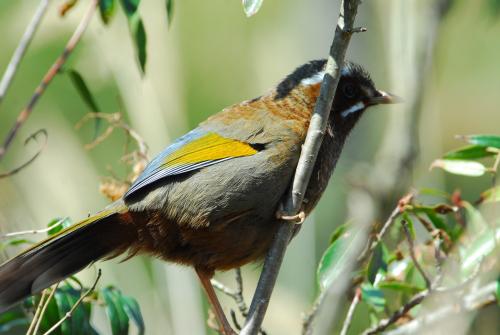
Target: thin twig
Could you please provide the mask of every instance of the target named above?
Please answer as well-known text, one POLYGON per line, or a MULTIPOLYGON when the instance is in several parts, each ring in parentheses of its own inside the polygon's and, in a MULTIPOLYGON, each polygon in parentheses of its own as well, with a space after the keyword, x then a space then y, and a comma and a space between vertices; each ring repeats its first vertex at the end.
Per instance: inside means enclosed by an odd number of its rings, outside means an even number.
POLYGON ((316 299, 310 311, 303 317, 302 326, 302 330, 301 334, 304 335, 308 335, 312 334, 313 326, 313 322, 315 318, 327 295, 327 290, 322 290, 316 299))
POLYGON ((80 297, 71 308, 70 311, 65 314, 63 318, 62 318, 56 323, 46 332, 42 335, 48 335, 54 331, 65 321, 71 318, 73 313, 83 300, 93 292, 101 276, 101 269, 99 269, 98 272, 97 276, 91 288, 90 288, 82 295, 80 297))
POLYGON ((380 230, 379 233, 375 234, 368 246, 361 254, 358 258, 358 263, 362 264, 366 261, 373 252, 377 246, 380 241, 382 240, 386 233, 401 213, 404 212, 406 206, 410 204, 415 196, 415 192, 411 191, 401 198, 398 202, 397 206, 393 210, 389 216, 380 230))
POLYGON ((45 75, 28 102, 27 106, 21 111, 12 127, 5 138, 0 150, 0 161, 1 161, 14 139, 21 126, 24 124, 31 114, 36 104, 45 91, 48 86, 64 64, 80 40, 83 34, 87 28, 92 18, 98 4, 99 0, 91 0, 88 9, 71 37, 61 55, 57 59, 45 75))
POLYGON ((33 234, 45 233, 59 226, 69 218, 67 217, 61 219, 57 222, 49 227, 37 230, 31 230, 21 231, 9 233, 2 235, 0 235, 0 239, 4 239, 9 238, 16 237, 24 235, 33 234))
POLYGON ((395 335, 420 334, 425 333, 423 328, 430 327, 433 325, 438 324, 447 319, 452 315, 464 312, 469 312, 485 306, 498 300, 495 295, 497 287, 497 282, 492 282, 485 285, 481 288, 464 296, 459 294, 460 304, 443 304, 437 309, 430 311, 425 315, 415 319, 395 329, 385 333, 387 335, 395 335))
MULTIPOLYGON (((432 289, 427 289, 418 293, 399 309, 390 316, 392 317, 380 321, 378 325, 364 332, 363 335, 376 334, 385 331, 390 326, 396 323, 401 318, 407 314, 410 310, 421 303, 431 293, 443 295, 444 294, 455 294, 460 293, 470 286, 479 276, 481 265, 480 263, 472 275, 467 278, 461 283, 452 287, 442 288, 437 286, 441 279, 441 276, 436 277, 430 286, 432 289)), ((457 295, 461 297, 461 294, 457 295)))
POLYGON ((405 219, 401 221, 403 229, 404 232, 409 245, 409 252, 415 266, 424 279, 426 286, 429 291, 432 290, 432 285, 430 280, 417 259, 416 255, 415 250, 414 242, 408 227, 408 223, 405 219))
POLYGON ((37 321, 41 314, 42 309, 43 309, 45 298, 47 297, 48 291, 47 289, 46 289, 42 291, 42 294, 38 305, 37 306, 33 319, 26 333, 26 335, 29 335, 33 334, 33 330, 36 325, 37 321))
POLYGON ((107 121, 110 125, 103 134, 98 137, 93 141, 85 145, 85 149, 91 149, 98 145, 111 135, 112 131, 116 128, 119 128, 126 132, 138 145, 138 152, 141 159, 147 160, 148 147, 146 143, 142 137, 133 129, 129 125, 123 121, 122 114, 120 113, 115 113, 111 114, 105 113, 87 113, 75 126, 75 128, 78 129, 82 127, 84 123, 92 119, 103 119, 107 121))
MULTIPOLYGON (((240 268, 235 269, 235 273, 236 289, 234 290, 228 287, 215 279, 211 279, 211 283, 215 289, 216 289, 233 299, 235 302, 241 315, 246 318, 248 314, 248 308, 243 296, 243 282, 240 268)), ((236 317, 236 313, 231 309, 231 315, 234 324, 237 330, 241 330, 241 327, 236 317)), ((265 335, 266 333, 262 328, 259 331, 260 334, 265 335)))
POLYGON ((361 292, 359 288, 357 288, 355 294, 348 310, 348 312, 344 321, 344 323, 340 333, 340 335, 347 335, 348 331, 354 315, 354 312, 361 299, 361 292))
MULTIPOLYGON (((350 31, 354 28, 354 21, 360 0, 342 0, 340 8, 340 13, 333 41, 330 50, 330 56, 327 62, 319 96, 314 109, 296 170, 291 189, 284 202, 284 215, 293 216, 300 211, 305 193, 326 129, 330 111, 338 82, 340 78, 340 71, 343 65, 346 51, 352 34, 350 31)), ((294 224, 289 222, 283 222, 274 237, 273 242, 268 252, 260 278, 253 298, 245 325, 240 334, 245 335, 252 335, 257 333, 261 327, 267 308, 285 252, 292 235, 294 224)))
POLYGON ((5 96, 7 91, 11 84, 20 63, 36 32, 42 19, 45 14, 49 4, 49 0, 40 0, 39 4, 20 41, 7 67, 0 83, 0 103, 2 102, 5 96))
POLYGON ((429 290, 424 290, 416 295, 409 301, 401 307, 394 313, 392 314, 390 318, 382 320, 378 325, 373 328, 369 329, 362 334, 366 335, 371 335, 376 334, 382 332, 397 321, 402 317, 407 314, 410 310, 421 303, 429 294, 429 290))
POLYGON ((43 143, 38 150, 32 157, 22 164, 15 168, 9 171, 4 173, 0 173, 0 179, 9 177, 18 173, 25 168, 34 162, 39 156, 46 147, 48 140, 48 134, 46 130, 44 129, 40 129, 34 133, 29 136, 25 141, 24 145, 26 146, 31 140, 36 140, 36 139, 39 133, 44 135, 44 141, 43 143))
POLYGON ((50 294, 45 302, 37 321, 34 329, 32 334, 35 335, 37 334, 42 320, 47 308, 55 293, 60 283, 59 281, 52 289, 50 293, 50 294))

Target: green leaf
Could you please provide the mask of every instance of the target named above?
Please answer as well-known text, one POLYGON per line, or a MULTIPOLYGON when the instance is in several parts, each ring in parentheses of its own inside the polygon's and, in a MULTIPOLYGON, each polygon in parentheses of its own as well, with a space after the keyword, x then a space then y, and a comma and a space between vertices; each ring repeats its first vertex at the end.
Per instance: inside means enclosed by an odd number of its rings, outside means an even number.
POLYGON ((460 253, 462 260, 462 270, 465 275, 469 275, 474 272, 476 268, 482 260, 493 252, 500 244, 500 227, 495 230, 489 229, 478 235, 476 239, 473 241, 466 247, 460 249, 460 253))
MULTIPOLYGON (((408 229, 409 232, 412 239, 416 239, 416 235, 414 225, 412 220, 406 211, 401 215, 403 216, 399 219, 406 221, 408 229)), ((402 227, 402 222, 401 225, 402 227)))
POLYGON ((481 193, 481 202, 486 203, 500 202, 500 186, 496 186, 496 187, 491 188, 481 193))
POLYGON ((121 295, 120 300, 123 306, 126 313, 133 321, 137 327, 139 335, 143 335, 145 331, 145 326, 140 307, 137 301, 133 298, 125 295, 121 295))
POLYGON ((34 244, 35 242, 31 240, 20 238, 14 238, 1 242, 0 245, 0 251, 4 250, 5 248, 15 246, 27 244, 34 244))
POLYGON ((373 285, 375 284, 375 280, 379 271, 384 275, 387 271, 388 264, 387 262, 388 254, 387 250, 385 246, 382 242, 379 242, 373 252, 373 254, 368 265, 368 269, 367 273, 369 282, 373 285))
MULTIPOLYGON (((70 302, 69 297, 63 290, 60 289, 56 291, 54 297, 58 308, 59 314, 59 318, 63 318, 67 312, 69 312, 72 306, 70 302)), ((63 322, 59 328, 61 332, 61 334, 65 335, 69 335, 73 332, 71 319, 68 319, 63 322)))
POLYGON ((471 145, 455 150, 449 152, 444 155, 443 158, 448 159, 456 159, 463 160, 478 159, 490 156, 495 155, 494 153, 487 150, 488 148, 484 146, 476 145, 471 145))
POLYGON ((500 13, 500 0, 487 0, 487 1, 489 5, 490 11, 491 9, 491 14, 495 17, 499 15, 500 13))
POLYGON ((387 280, 389 281, 382 281, 376 286, 381 289, 387 289, 391 290, 408 294, 413 294, 421 290, 421 288, 412 284, 404 282, 391 280, 387 280))
POLYGON ((102 295, 106 304, 106 312, 110 321, 113 335, 127 335, 129 327, 129 318, 127 314, 124 309, 124 307, 120 300, 117 290, 113 287, 109 286, 101 290, 102 295))
POLYGON ((133 38, 136 50, 137 57, 142 72, 145 73, 146 69, 146 62, 147 58, 146 47, 147 39, 145 30, 143 22, 139 15, 135 15, 129 19, 129 24, 130 30, 133 38))
MULTIPOLYGON (((66 71, 70 77, 71 81, 82 99, 92 113, 100 113, 101 111, 96 102, 88 86, 83 78, 76 70, 71 69, 66 71)), ((94 138, 96 138, 98 133, 101 122, 101 118, 95 118, 94 125, 94 138)))
POLYGON ((135 15, 138 9, 140 2, 140 0, 121 0, 122 6, 127 17, 130 18, 135 15))
POLYGON ((56 234, 64 229, 68 227, 72 224, 71 220, 67 217, 65 218, 56 218, 52 220, 48 223, 47 227, 50 227, 55 226, 47 232, 47 235, 50 236, 56 234))
POLYGON ((262 5, 263 1, 264 0, 242 0, 244 11, 247 17, 248 17, 252 16, 257 13, 262 5))
POLYGON ((341 276, 344 275, 347 267, 347 262, 351 253, 353 252, 353 248, 357 245, 359 237, 361 237, 360 230, 352 229, 344 233, 329 246, 323 255, 318 266, 317 273, 317 278, 321 291, 327 288, 341 276))
POLYGON ((450 198, 451 195, 448 193, 441 190, 430 188, 423 188, 419 189, 418 193, 422 195, 426 195, 440 197, 447 199, 450 198))
POLYGON ((458 160, 440 159, 433 162, 430 169, 437 167, 442 169, 450 173, 455 174, 468 176, 475 177, 481 176, 487 171, 486 167, 482 164, 478 162, 472 161, 458 160))
POLYGON ((143 22, 138 12, 138 8, 141 0, 121 0, 122 6, 126 15, 128 19, 129 27, 134 43, 137 57, 142 73, 145 73, 146 57, 147 59, 146 48, 146 34, 143 22))
POLYGON ((88 87, 83 78, 76 70, 71 69, 65 71, 69 76, 74 86, 83 100, 87 106, 91 111, 96 113, 100 112, 100 110, 88 87))
POLYGON ((478 145, 486 147, 491 147, 495 148, 500 149, 500 136, 494 135, 467 135, 469 136, 464 136, 464 139, 470 143, 476 145, 478 145))
POLYGON ((375 287, 368 283, 363 283, 361 286, 361 300, 366 303, 376 311, 379 312, 383 311, 385 307, 386 301, 383 293, 380 289, 375 287))
POLYGON ((329 242, 330 245, 334 243, 336 241, 347 231, 349 227, 349 223, 344 223, 336 228, 332 234, 331 234, 329 242))
POLYGON ((5 333, 10 334, 14 328, 21 327, 27 327, 30 322, 27 318, 25 313, 23 313, 21 309, 16 309, 14 310, 8 311, 4 313, 0 314, 0 333, 5 333))
POLYGON ((113 15, 115 11, 115 0, 99 0, 99 5, 100 15, 102 20, 104 24, 108 24, 113 15))
MULTIPOLYGON (((61 317, 59 309, 56 298, 57 293, 60 289, 58 290, 47 306, 47 308, 42 318, 40 323, 40 327, 41 333, 47 332, 53 325, 59 321, 61 317)), ((62 334, 61 327, 56 328, 52 334, 57 335, 62 334)), ((38 306, 40 299, 40 294, 37 298, 36 303, 38 306)))
POLYGON ((481 232, 490 227, 480 212, 473 206, 469 202, 463 201, 463 205, 465 209, 467 216, 467 227, 470 233, 476 234, 481 232))
POLYGON ((166 0, 166 8, 168 24, 170 27, 173 17, 173 4, 174 0, 166 0))

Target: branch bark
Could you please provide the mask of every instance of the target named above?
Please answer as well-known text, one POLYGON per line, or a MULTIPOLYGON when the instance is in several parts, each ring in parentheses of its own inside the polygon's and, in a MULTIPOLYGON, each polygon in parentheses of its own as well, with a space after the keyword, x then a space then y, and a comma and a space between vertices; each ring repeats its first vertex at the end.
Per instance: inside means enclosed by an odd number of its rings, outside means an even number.
POLYGON ((19 65, 37 30, 42 19, 46 12, 50 0, 41 0, 32 19, 28 25, 7 67, 0 83, 0 103, 2 102, 11 83, 17 71, 19 65))
MULTIPOLYGON (((291 191, 284 202, 284 209, 285 215, 294 216, 300 211, 303 199, 326 128, 333 99, 340 76, 340 70, 343 65, 346 52, 349 42, 354 31, 354 21, 360 0, 343 0, 341 3, 339 16, 320 92, 311 120, 294 178, 291 191)), ((283 222, 275 236, 273 243, 267 255, 261 275, 250 308, 246 323, 240 334, 244 335, 257 334, 263 321, 274 285, 288 244, 292 236, 294 224, 289 222, 283 222)))
POLYGON ((91 0, 90 4, 85 14, 71 37, 62 53, 47 72, 31 97, 27 105, 19 114, 14 124, 5 138, 0 150, 0 161, 2 160, 20 128, 32 113, 34 107, 52 80, 67 60, 71 53, 79 42, 82 36, 89 24, 98 5, 98 0, 91 0))

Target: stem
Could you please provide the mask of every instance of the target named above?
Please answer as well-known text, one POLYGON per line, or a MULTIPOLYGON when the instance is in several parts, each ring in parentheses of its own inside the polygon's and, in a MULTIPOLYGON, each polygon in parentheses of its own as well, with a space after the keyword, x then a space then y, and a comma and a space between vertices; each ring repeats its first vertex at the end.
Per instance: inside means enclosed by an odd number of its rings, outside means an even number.
POLYGON ((50 0, 41 0, 37 8, 35 13, 27 27, 8 65, 0 83, 0 103, 2 102, 5 96, 8 89, 9 88, 16 73, 19 65, 37 30, 42 19, 46 12, 50 0))
POLYGON ((99 0, 91 0, 90 4, 78 26, 71 37, 62 53, 47 72, 31 97, 27 105, 19 114, 14 124, 5 138, 2 147, 0 147, 0 161, 2 160, 20 128, 26 121, 31 114, 36 104, 45 91, 49 84, 65 63, 72 52, 81 39, 82 36, 89 24, 98 4, 99 0))
MULTIPOLYGON (((326 68, 319 96, 314 110, 295 174, 291 191, 284 202, 284 215, 295 216, 300 210, 304 196, 326 128, 333 99, 340 76, 340 70, 343 65, 346 51, 353 32, 355 18, 360 0, 342 0, 340 8, 340 13, 326 68)), ((289 222, 283 222, 276 233, 271 247, 267 255, 261 275, 253 298, 245 325, 240 334, 244 335, 257 334, 263 321, 274 285, 288 244, 292 236, 294 224, 289 222)))

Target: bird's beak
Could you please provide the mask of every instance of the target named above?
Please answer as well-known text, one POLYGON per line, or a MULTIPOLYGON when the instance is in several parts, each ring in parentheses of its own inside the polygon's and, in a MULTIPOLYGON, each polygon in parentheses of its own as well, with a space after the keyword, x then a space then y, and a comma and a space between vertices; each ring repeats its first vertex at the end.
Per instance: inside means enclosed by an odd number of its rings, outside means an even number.
POLYGON ((368 102, 369 105, 388 104, 392 104, 399 103, 403 102, 403 99, 393 94, 384 91, 378 90, 377 91, 377 95, 369 99, 368 102))

